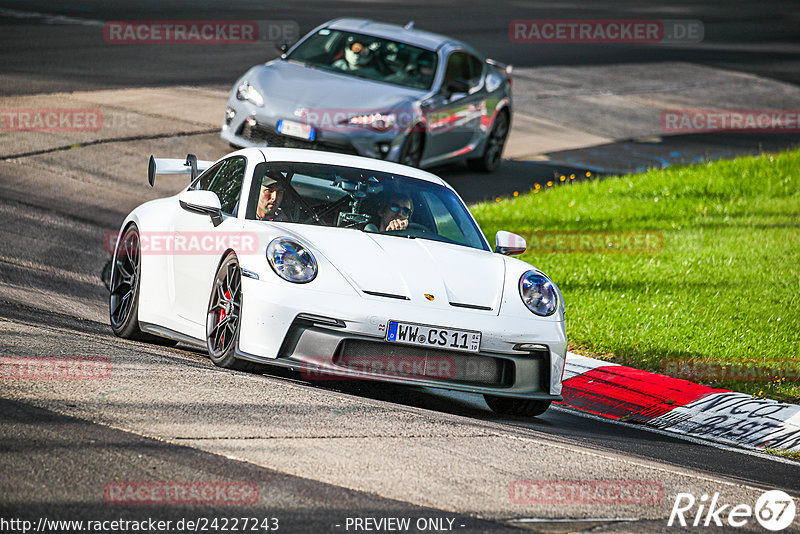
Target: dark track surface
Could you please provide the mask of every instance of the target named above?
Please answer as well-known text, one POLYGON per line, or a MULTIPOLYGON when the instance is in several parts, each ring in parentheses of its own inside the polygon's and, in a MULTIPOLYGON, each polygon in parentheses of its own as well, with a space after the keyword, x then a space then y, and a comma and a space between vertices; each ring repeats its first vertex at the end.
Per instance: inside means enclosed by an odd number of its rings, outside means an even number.
POLYGON ((247 517, 252 519, 277 518, 280 532, 340 532, 347 517, 375 517, 450 518, 463 527, 459 532, 517 531, 512 527, 413 505, 284 474, 243 462, 239 462, 186 447, 171 445, 0 398, 0 468, 4 474, 0 479, 0 491, 5 497, 0 505, 0 517, 26 519, 36 524, 39 518, 102 521, 120 519, 142 521, 149 518, 176 523, 182 519, 247 517), (181 481, 255 483, 258 487, 258 500, 255 505, 233 506, 116 505, 105 503, 103 490, 108 481, 181 481), (40 490, 43 486, 48 489, 44 500, 40 490))
MULTIPOLYGON (((0 8, 102 21, 117 20, 290 20, 298 23, 301 35, 326 20, 346 15, 404 24, 413 19, 418 27, 463 39, 493 58, 519 66, 565 65, 594 65, 670 61, 683 61, 747 72, 795 83, 800 82, 800 4, 795 1, 772 0, 750 4, 734 1, 681 1, 658 4, 644 0, 559 5, 552 2, 526 2, 500 1, 489 4, 480 0, 458 2, 413 0, 406 2, 233 2, 214 0, 199 2, 121 1, 84 0, 77 2, 50 2, 38 0, 2 0, 0 8), (704 23, 705 37, 701 43, 665 45, 520 44, 509 41, 509 22, 519 19, 698 19, 704 23)), ((252 45, 194 46, 190 45, 152 46, 109 45, 104 42, 102 26, 41 24, 37 18, 21 19, 0 13, 0 21, 7 25, 0 51, 0 94, 23 94, 96 88, 129 87, 186 84, 195 85, 220 85, 226 87, 250 66, 278 55, 272 46, 252 45)))

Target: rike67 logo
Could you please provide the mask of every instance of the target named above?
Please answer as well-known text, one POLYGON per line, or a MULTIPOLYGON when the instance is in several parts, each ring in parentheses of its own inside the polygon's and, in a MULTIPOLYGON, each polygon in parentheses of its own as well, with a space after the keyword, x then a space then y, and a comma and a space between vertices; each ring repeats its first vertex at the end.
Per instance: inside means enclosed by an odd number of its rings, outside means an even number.
POLYGON ((668 522, 668 526, 695 527, 704 526, 741 528, 747 525, 754 518, 765 529, 776 532, 786 529, 792 524, 796 516, 796 504, 791 496, 781 490, 771 490, 760 496, 753 507, 747 504, 722 503, 719 492, 710 497, 705 493, 698 499, 690 493, 677 493, 675 501, 668 522))

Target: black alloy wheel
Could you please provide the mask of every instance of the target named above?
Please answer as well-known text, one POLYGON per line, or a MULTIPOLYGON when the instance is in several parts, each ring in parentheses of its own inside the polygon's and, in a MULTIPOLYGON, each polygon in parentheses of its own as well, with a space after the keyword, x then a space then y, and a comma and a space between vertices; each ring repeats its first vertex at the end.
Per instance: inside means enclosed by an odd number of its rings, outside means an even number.
POLYGON ((140 339, 144 337, 139 327, 138 320, 138 306, 141 271, 141 249, 138 228, 132 224, 126 228, 113 256, 112 263, 112 273, 110 283, 109 312, 110 324, 115 335, 129 339, 140 339))
POLYGON ((207 348, 210 358, 215 365, 224 368, 245 371, 260 371, 263 367, 254 363, 237 359, 235 355, 238 343, 242 305, 242 295, 241 270, 236 255, 231 253, 222 262, 215 277, 209 303, 206 324, 206 340, 207 348))

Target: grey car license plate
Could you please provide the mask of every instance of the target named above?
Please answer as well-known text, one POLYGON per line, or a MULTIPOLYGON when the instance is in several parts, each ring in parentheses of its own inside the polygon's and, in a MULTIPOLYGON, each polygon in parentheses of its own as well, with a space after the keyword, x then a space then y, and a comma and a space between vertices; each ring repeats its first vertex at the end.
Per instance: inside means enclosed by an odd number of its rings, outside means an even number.
POLYGON ((278 120, 276 127, 276 131, 284 135, 312 141, 315 139, 315 129, 310 125, 294 121, 284 120, 278 120))
POLYGON ((452 328, 394 321, 388 321, 386 341, 400 343, 470 352, 477 352, 480 350, 481 332, 452 328))

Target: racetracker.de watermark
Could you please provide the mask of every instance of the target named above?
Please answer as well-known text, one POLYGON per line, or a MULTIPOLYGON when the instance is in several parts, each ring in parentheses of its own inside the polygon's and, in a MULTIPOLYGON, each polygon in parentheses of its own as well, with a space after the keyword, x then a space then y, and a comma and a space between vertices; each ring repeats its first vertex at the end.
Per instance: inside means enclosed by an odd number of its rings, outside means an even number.
POLYGON ((383 113, 375 112, 374 108, 302 108, 294 112, 298 122, 326 132, 340 132, 349 133, 360 128, 382 132, 393 130, 407 130, 426 123, 428 130, 439 133, 461 129, 466 132, 475 119, 488 123, 492 120, 492 116, 487 116, 485 107, 475 104, 470 104, 457 112, 449 111, 435 111, 426 113, 422 115, 409 111, 391 111, 383 113))
POLYGON ((104 380, 111 377, 111 361, 106 357, 5 357, 0 357, 0 380, 104 380))
MULTIPOLYGON (((301 370, 301 376, 307 380, 358 380, 369 379, 371 375, 378 375, 401 378, 407 378, 431 380, 454 380, 457 375, 457 363, 454 357, 446 356, 406 356, 377 355, 373 356, 353 357, 337 361, 335 368, 327 364, 324 359, 314 362, 307 363, 301 370)), ((472 369, 473 373, 480 370, 472 369)), ((464 373, 470 370, 462 369, 464 373)))
MULTIPOLYGON (((183 255, 220 255, 231 249, 243 254, 255 254, 259 249, 259 243, 258 234, 254 232, 215 232, 193 231, 179 232, 157 231, 141 231, 138 235, 138 240, 128 240, 119 244, 119 250, 120 254, 128 252, 139 253, 143 255, 162 255, 166 254, 183 255)), ((118 232, 109 232, 104 236, 103 245, 105 250, 110 254, 114 253, 119 236, 118 232)))
POLYGON ((157 20, 151 21, 130 20, 126 21, 110 21, 104 24, 104 39, 106 43, 117 45, 146 44, 244 44, 267 43, 295 43, 299 38, 299 26, 296 21, 284 20, 265 21, 251 20, 157 20))
POLYGON ((653 254, 661 252, 663 248, 663 235, 657 231, 636 230, 638 231, 538 231, 518 232, 526 239, 527 251, 537 253, 596 253, 600 254, 623 253, 630 253, 653 254))
POLYGON ((0 132, 23 132, 27 131, 46 132, 95 132, 103 128, 103 116, 101 110, 94 108, 2 108, 0 112, 0 132))
POLYGON ((509 25, 509 38, 514 43, 560 44, 658 44, 697 43, 704 39, 704 27, 702 21, 691 19, 664 19, 660 20, 628 19, 605 19, 601 20, 579 19, 528 19, 524 20, 513 20, 509 25))
POLYGON ((670 359, 660 361, 660 371, 664 374, 677 378, 698 381, 738 381, 767 382, 777 380, 800 380, 800 362, 795 361, 783 362, 769 362, 747 361, 737 362, 703 361, 686 361, 670 359))
POLYGON ((107 504, 116 505, 169 505, 184 506, 193 505, 216 506, 233 506, 250 505, 257 502, 259 494, 258 486, 252 482, 235 481, 231 482, 210 482, 156 481, 152 482, 144 481, 121 481, 107 483, 104 488, 104 499, 107 504))
POLYGON ((800 133, 800 109, 763 109, 741 110, 706 109, 670 109, 661 111, 660 122, 662 133, 675 134, 718 132, 770 133, 800 133))
POLYGON ((663 486, 659 481, 636 480, 520 480, 512 482, 509 486, 509 497, 512 503, 517 504, 657 504, 661 502, 664 496, 663 486))

